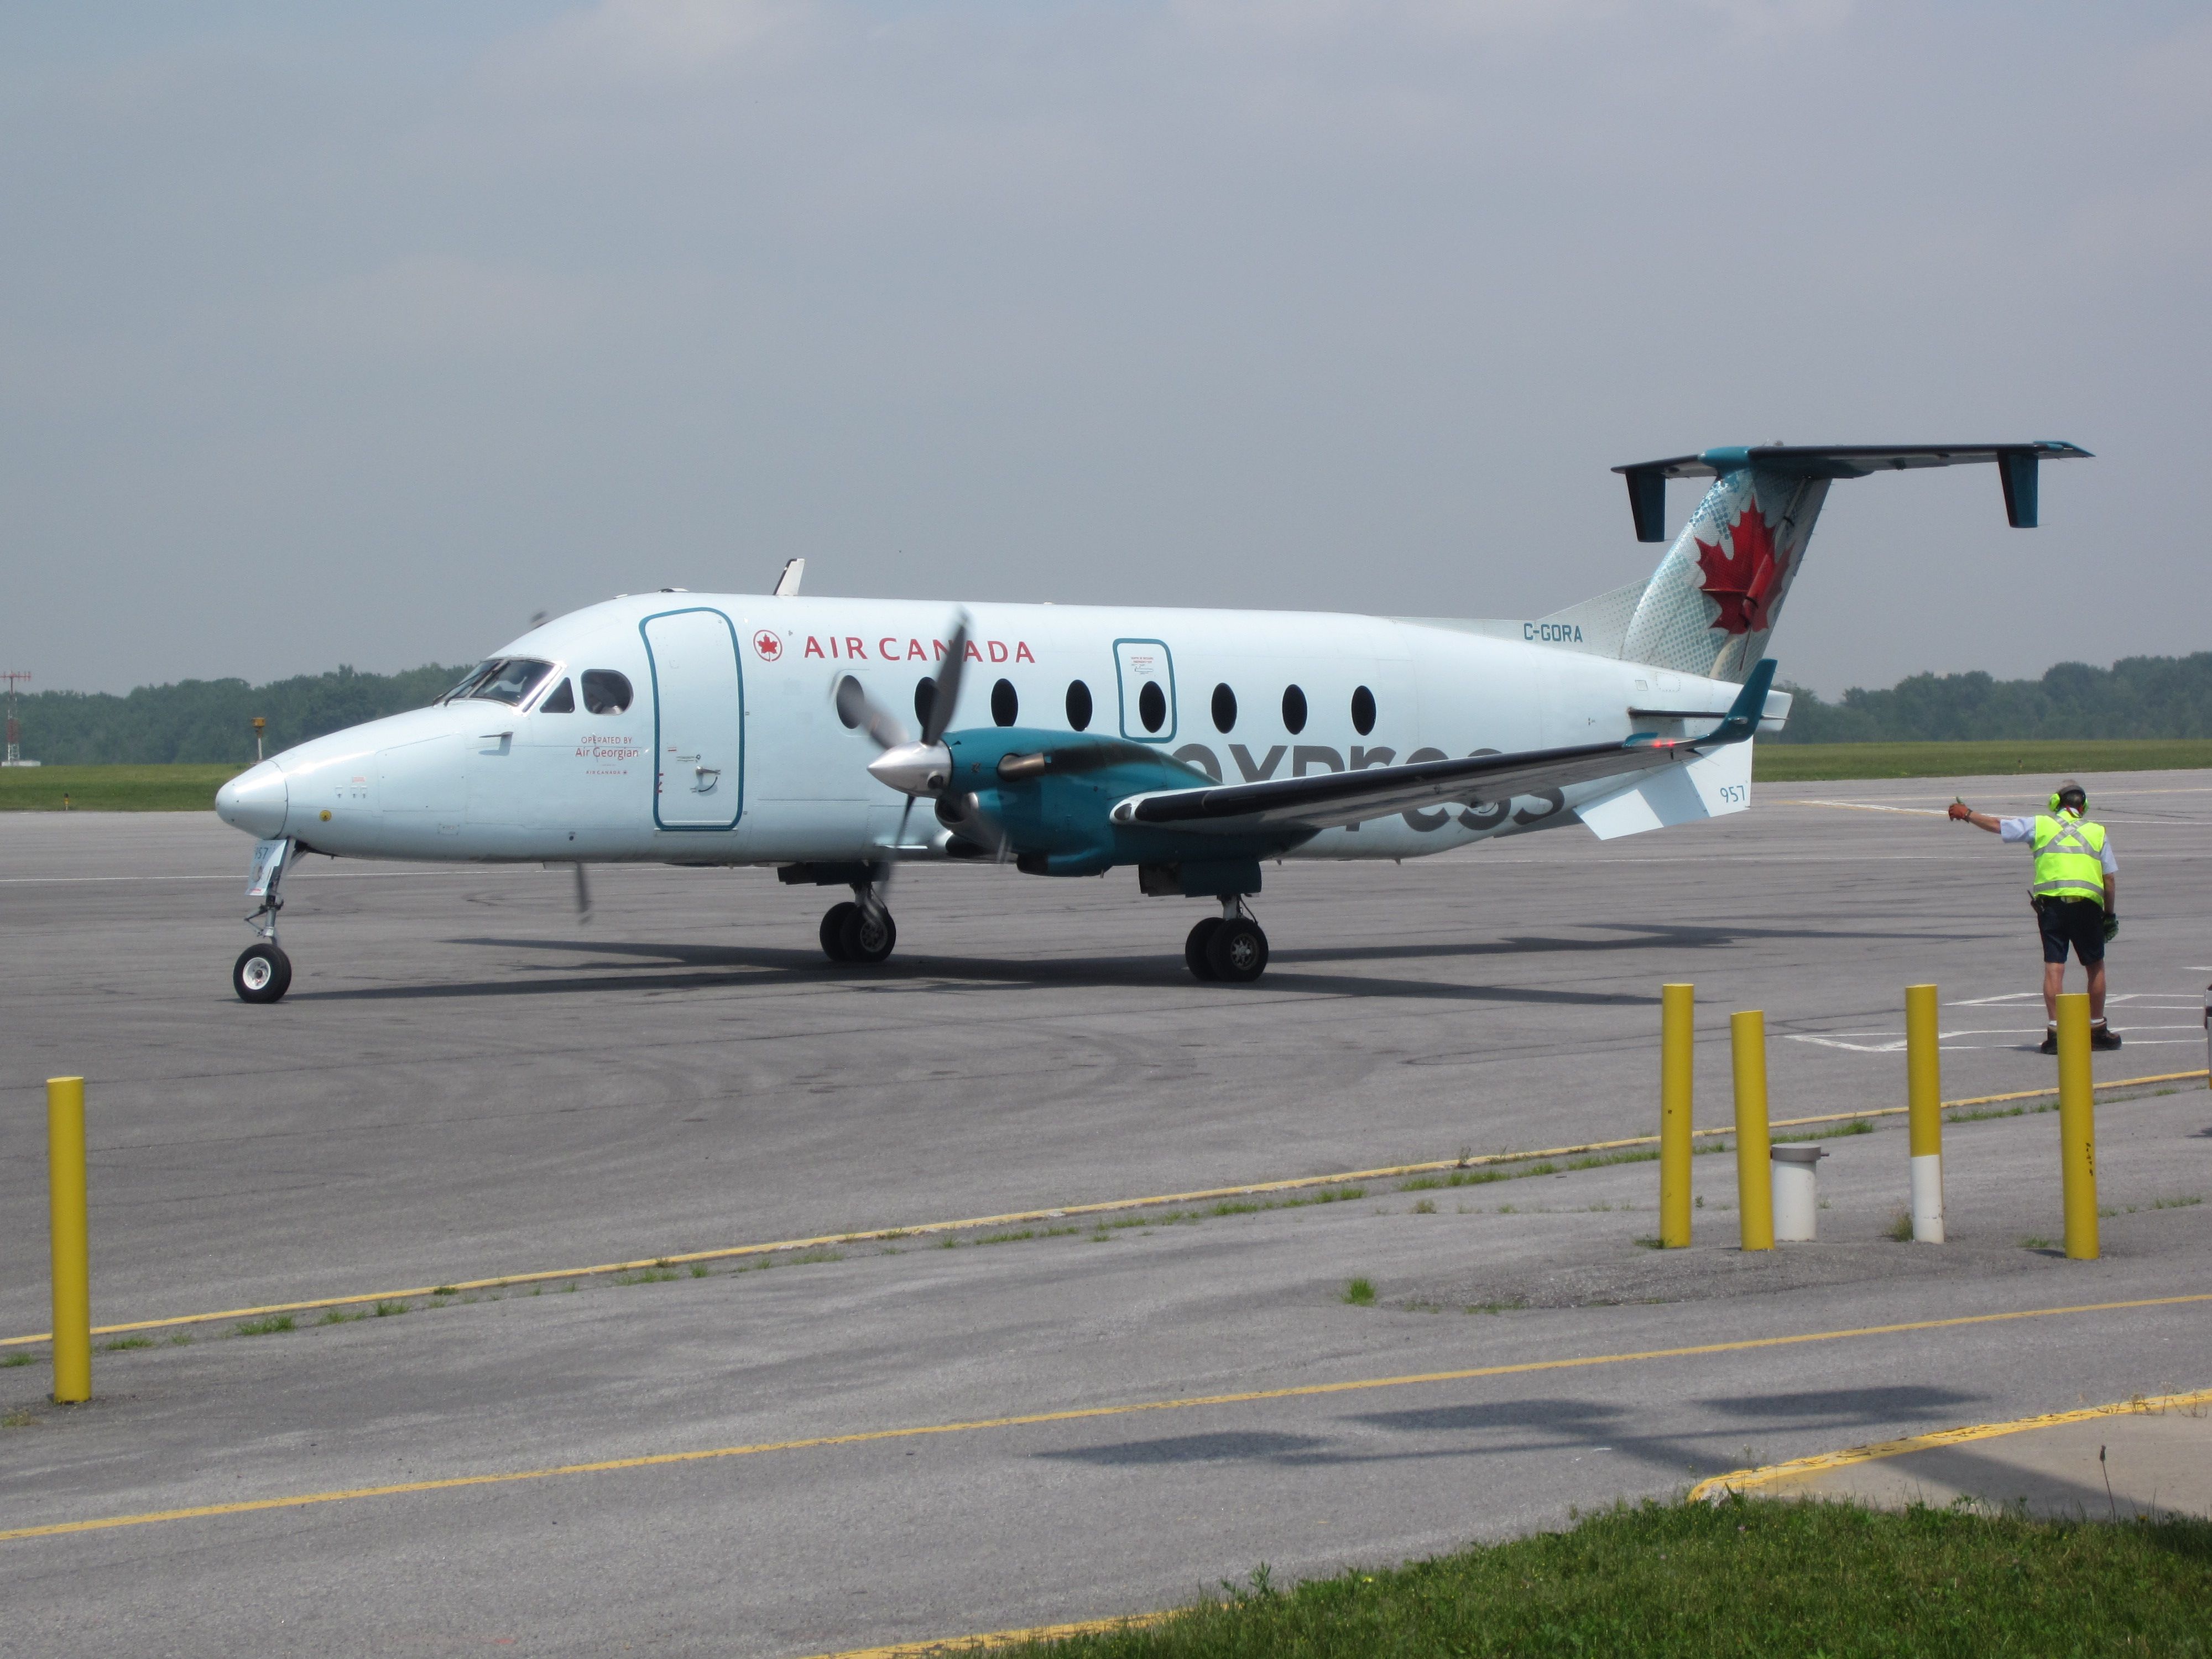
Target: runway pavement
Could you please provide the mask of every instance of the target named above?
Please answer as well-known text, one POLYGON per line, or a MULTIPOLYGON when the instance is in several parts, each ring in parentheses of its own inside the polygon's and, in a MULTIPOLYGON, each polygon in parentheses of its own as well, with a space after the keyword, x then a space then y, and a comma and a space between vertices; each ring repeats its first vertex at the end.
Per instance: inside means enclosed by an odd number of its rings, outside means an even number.
MULTIPOLYGON (((2212 1100, 2200 1084, 2102 1109, 2106 1260, 2071 1264, 2024 1242, 2058 1233, 2055 1120, 2035 1114, 1951 1131, 1954 1245, 1913 1248, 1884 1237, 1905 1198, 1902 1131, 1830 1139, 1822 1243, 1749 1260, 1732 1245, 1732 1160, 1699 1158, 1698 1248, 1658 1255, 1649 1164, 1234 1213, 957 1245, 909 1239, 763 1270, 542 1289, 262 1337, 219 1334, 96 1356, 92 1407, 43 1406, 44 1366, 0 1370, 0 1532, 202 1506, 1106 1408, 1112 1412, 0 1540, 0 1579, 16 1633, 87 1651, 611 1650, 785 1654, 1155 1607, 1265 1561, 1291 1576, 1562 1521, 1569 1505, 1678 1492, 1702 1474, 1949 1425, 2212 1383, 2203 1260, 2212 1198, 2212 1100), (1657 1358, 1613 1357, 1997 1314, 2031 1317, 1657 1358), (1195 1406, 1191 1398, 1378 1381, 1389 1385, 1195 1406), (1389 1378, 1585 1359, 1608 1363, 1406 1383, 1389 1378), (1373 1280, 1374 1306, 1340 1299, 1352 1275, 1373 1280)), ((82 1071, 90 1098, 95 1322, 110 1322, 1651 1132, 1659 984, 1698 984, 1700 1123, 1728 1121, 1727 1012, 1765 1008, 1777 1117, 1902 1103, 1902 986, 1942 984, 1948 1097, 2047 1084, 2024 851, 1929 816, 1958 791, 1987 810, 2027 810, 2047 781, 1763 786, 1749 815, 1602 846, 1576 828, 1410 866, 1272 867, 1260 902, 1275 963, 1256 988, 1195 985, 1180 963, 1195 903, 1139 899, 1126 873, 1078 883, 949 868, 902 876, 900 956, 878 971, 831 969, 812 942, 823 895, 750 871, 609 870, 579 926, 566 872, 310 864, 290 879, 284 936, 299 974, 284 1005, 252 1009, 229 994, 247 842, 206 817, 0 817, 9 1040, 0 1101, 0 1337, 46 1328, 40 1079, 82 1071)), ((2212 774, 2160 773, 2087 780, 2123 866, 2110 1078, 2203 1066, 2202 989, 2212 975, 2212 774)))

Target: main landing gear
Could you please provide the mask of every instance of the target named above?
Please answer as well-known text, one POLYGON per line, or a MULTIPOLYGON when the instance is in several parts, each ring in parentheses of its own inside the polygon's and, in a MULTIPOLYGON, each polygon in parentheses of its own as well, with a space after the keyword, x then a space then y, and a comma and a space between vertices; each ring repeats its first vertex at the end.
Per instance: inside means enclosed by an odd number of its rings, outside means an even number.
POLYGON ((1195 925, 1186 939, 1185 963, 1195 978, 1206 981, 1249 983, 1260 980, 1268 963, 1269 949, 1266 933, 1244 909, 1241 896, 1224 896, 1222 915, 1204 918, 1195 925))
POLYGON ((879 963, 890 957, 896 942, 896 927, 872 883, 854 884, 855 900, 837 902, 823 915, 819 928, 819 941, 825 953, 833 963, 860 964, 879 963))

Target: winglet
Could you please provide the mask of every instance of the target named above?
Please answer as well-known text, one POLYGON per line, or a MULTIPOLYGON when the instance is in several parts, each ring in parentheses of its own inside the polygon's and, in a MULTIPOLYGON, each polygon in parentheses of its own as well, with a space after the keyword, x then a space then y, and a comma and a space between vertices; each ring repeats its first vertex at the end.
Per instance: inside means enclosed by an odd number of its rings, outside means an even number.
POLYGON ((1712 732, 1691 741, 1699 747, 1717 744, 1730 744, 1747 740, 1753 735, 1764 714, 1766 700, 1778 665, 1775 659, 1761 659, 1747 678, 1727 715, 1712 732))

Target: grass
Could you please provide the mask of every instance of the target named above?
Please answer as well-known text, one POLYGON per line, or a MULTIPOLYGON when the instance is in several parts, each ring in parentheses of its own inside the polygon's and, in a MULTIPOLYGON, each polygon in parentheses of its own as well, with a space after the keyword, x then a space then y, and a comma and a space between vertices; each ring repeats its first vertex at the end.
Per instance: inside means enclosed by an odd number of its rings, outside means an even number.
POLYGON ((679 1277, 673 1270, 655 1267, 614 1275, 611 1283, 620 1285, 673 1281, 679 1277))
POLYGON ((2020 1242, 2020 1248, 2034 1250, 2046 1250, 2057 1248, 2056 1241, 2047 1237, 2032 1235, 2023 1237, 2020 1242))
POLYGON ((293 1315, 281 1314, 242 1322, 234 1328, 234 1335, 252 1336, 291 1332, 296 1328, 293 1315))
POLYGON ((0 811, 58 811, 64 810, 64 796, 75 810, 106 811, 212 811, 215 790, 242 769, 223 764, 195 765, 98 765, 0 769, 0 811))
POLYGON ((1893 778, 2180 769, 2212 767, 2212 739, 2073 740, 1947 742, 1858 744, 1760 744, 1755 746, 1753 772, 1755 782, 1789 782, 1893 778))
POLYGON ((1356 1306, 1371 1305, 1376 1301, 1376 1294, 1375 1287, 1370 1280, 1363 1276, 1352 1278, 1348 1282, 1341 1295, 1341 1300, 1347 1304, 1356 1306))
POLYGON ((0 1359, 0 1368, 15 1368, 27 1366, 35 1363, 35 1356, 27 1352, 15 1352, 0 1359))
POLYGON ((2107 1525, 1922 1509, 1882 1513, 1844 1505, 1749 1501, 1717 1505, 1621 1507, 1586 1518, 1572 1528, 1394 1568, 1353 1570, 1281 1590, 1264 1573, 1149 1626, 990 1649, 999 1659, 1351 1659, 1376 1655, 1621 1655, 1651 1659, 1762 1655, 1881 1656, 2206 1655, 2208 1593, 2212 1593, 2212 1523, 2194 1518, 2107 1525))
MULTIPOLYGON (((405 1300, 380 1300, 374 1304, 372 1316, 381 1318, 403 1315, 410 1311, 410 1305, 405 1300)), ((574 1289, 573 1285, 568 1288, 574 1289)))
POLYGON ((1899 1210, 1887 1232, 1887 1237, 1895 1242, 1911 1242, 1915 1237, 1912 1216, 1908 1210, 1899 1210))
POLYGON ((111 1352, 147 1348, 155 1346, 154 1339, 141 1335, 132 1335, 109 1340, 101 1345, 102 1351, 111 1352))

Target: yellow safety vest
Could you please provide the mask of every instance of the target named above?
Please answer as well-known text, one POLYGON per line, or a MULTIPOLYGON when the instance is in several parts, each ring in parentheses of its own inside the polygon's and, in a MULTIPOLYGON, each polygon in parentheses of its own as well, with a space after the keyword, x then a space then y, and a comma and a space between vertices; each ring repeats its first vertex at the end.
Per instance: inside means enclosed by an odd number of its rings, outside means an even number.
POLYGON ((2087 898, 2103 905, 2105 891, 2101 855, 2106 835, 2103 826, 2068 817, 2057 818, 2038 814, 2033 825, 2032 843, 2034 854, 2034 877, 2032 891, 2036 897, 2087 898))

